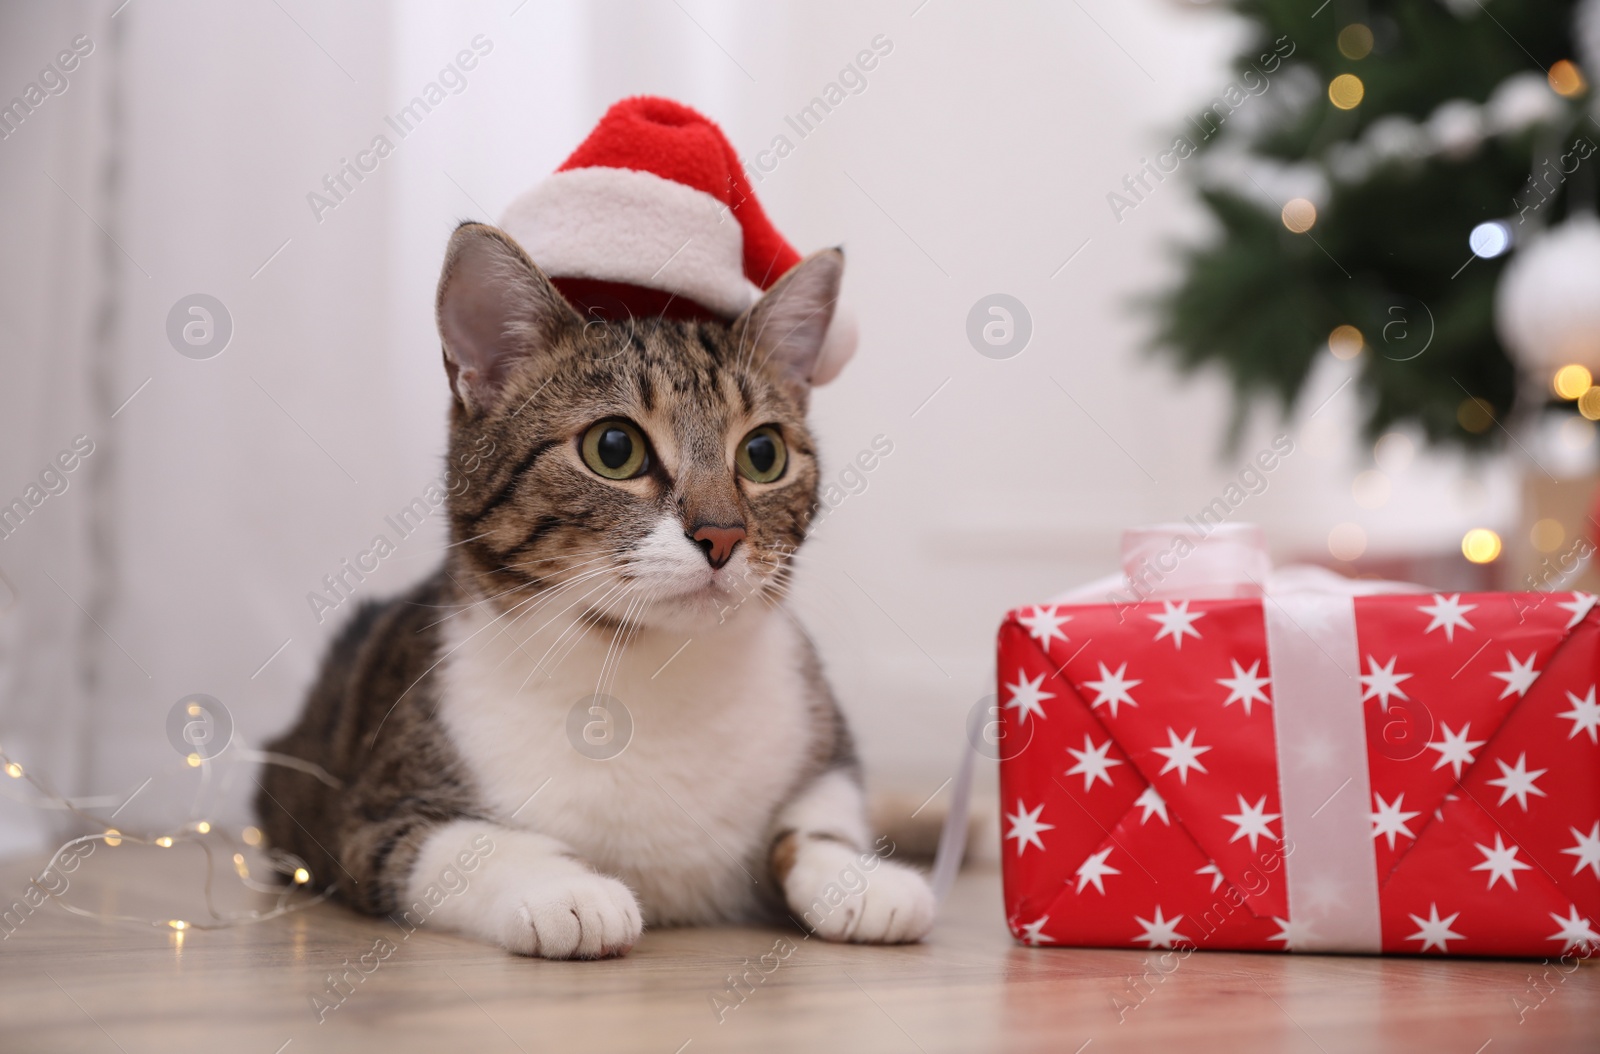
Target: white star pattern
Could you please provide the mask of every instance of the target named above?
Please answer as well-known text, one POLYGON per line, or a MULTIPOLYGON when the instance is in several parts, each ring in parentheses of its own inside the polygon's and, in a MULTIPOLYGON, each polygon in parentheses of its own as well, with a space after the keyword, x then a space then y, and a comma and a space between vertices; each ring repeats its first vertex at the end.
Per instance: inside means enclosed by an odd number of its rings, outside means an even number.
POLYGON ((1009 839, 1015 838, 1018 842, 1017 850, 1019 858, 1030 844, 1044 850, 1044 845, 1040 837, 1042 832, 1054 829, 1054 825, 1041 822, 1039 818, 1043 808, 1043 802, 1030 812, 1019 797, 1018 802, 1018 812, 1014 815, 1008 814, 1005 818, 1013 824, 1004 838, 1009 839))
POLYGON ((1420 612, 1431 616, 1432 620, 1424 631, 1424 635, 1438 629, 1443 628, 1448 641, 1453 641, 1453 630, 1458 627, 1471 631, 1475 629, 1465 617, 1466 613, 1476 609, 1476 605, 1460 604, 1460 594, 1454 594, 1447 598, 1440 594, 1433 594, 1433 606, 1425 605, 1418 608, 1420 612))
POLYGON ((1218 678, 1217 683, 1229 689, 1230 694, 1223 704, 1224 708, 1235 702, 1240 702, 1247 717, 1251 714, 1252 701, 1259 701, 1270 706, 1270 700, 1261 689, 1270 683, 1268 678, 1256 676, 1261 660, 1255 660, 1247 672, 1237 660, 1229 659, 1233 669, 1233 678, 1218 678))
POLYGON ((1593 594, 1578 592, 1573 592, 1571 601, 1556 605, 1573 613, 1565 628, 1570 629, 1582 621, 1600 598, 1593 594))
POLYGON ((1053 607, 1034 607, 1032 615, 1019 616, 1018 620, 1028 631, 1031 638, 1039 641, 1047 647, 1052 639, 1059 638, 1064 642, 1070 639, 1059 629, 1063 624, 1071 620, 1072 616, 1059 614, 1059 608, 1053 607))
POLYGON ((1581 699, 1571 692, 1566 693, 1574 708, 1556 715, 1573 721, 1573 727, 1569 735, 1569 739, 1575 738, 1580 732, 1586 732, 1592 743, 1600 743, 1600 705, 1596 701, 1596 687, 1591 685, 1585 697, 1581 699))
POLYGON ((1201 868, 1196 870, 1195 875, 1208 875, 1212 877, 1210 891, 1215 892, 1219 887, 1223 881, 1223 876, 1217 864, 1213 862, 1201 868))
POLYGON ((1370 673, 1358 676, 1364 690, 1361 700, 1365 701, 1375 696, 1379 697, 1382 709, 1387 712, 1391 694, 1405 701, 1409 698, 1399 684, 1413 675, 1407 673, 1395 673, 1396 656, 1391 658, 1386 665, 1380 667, 1373 656, 1369 655, 1367 659, 1370 673))
POLYGON ((1286 949, 1291 951, 1303 949, 1319 937, 1308 922, 1295 922, 1274 916, 1271 920, 1280 926, 1279 932, 1269 936, 1268 940, 1283 941, 1286 949))
POLYGON ((1569 828, 1576 841, 1572 847, 1560 851, 1564 854, 1577 856, 1577 860, 1572 873, 1576 875, 1586 868, 1592 869, 1596 877, 1600 879, 1600 821, 1597 821, 1586 836, 1576 828, 1569 828))
POLYGON ((1160 905, 1156 907, 1154 920, 1148 920, 1136 915, 1134 920, 1144 928, 1144 933, 1137 935, 1132 939, 1146 942, 1149 948, 1172 949, 1179 940, 1192 945, 1193 941, 1178 932, 1176 928, 1185 916, 1179 914, 1170 919, 1164 919, 1160 905))
POLYGON ((1548 913, 1550 918, 1562 928, 1556 933, 1551 935, 1546 939, 1564 941, 1563 954, 1580 945, 1593 945, 1600 941, 1600 935, 1595 932, 1588 918, 1580 916, 1575 905, 1570 905, 1568 918, 1552 913, 1548 913))
POLYGON ((1121 871, 1108 865, 1105 861, 1112 849, 1107 848, 1098 853, 1091 854, 1076 871, 1078 882, 1076 892, 1081 894, 1087 884, 1092 883, 1103 896, 1105 891, 1102 881, 1103 876, 1120 875, 1121 871))
POLYGON ((1497 804, 1502 806, 1513 797, 1517 798, 1522 811, 1527 812, 1527 796, 1531 794, 1541 797, 1549 796, 1535 785, 1535 781, 1548 770, 1539 768, 1530 772, 1526 767, 1526 754, 1521 753, 1515 766, 1508 766, 1499 759, 1494 759, 1502 773, 1502 777, 1485 781, 1503 788, 1502 797, 1497 804))
POLYGON ((1133 804, 1143 809, 1141 825, 1148 822, 1152 814, 1159 815, 1163 824, 1170 826, 1166 803, 1153 786, 1147 786, 1133 804))
POLYGON ((1044 943, 1056 943, 1053 938, 1041 932, 1043 928, 1050 918, 1047 914, 1032 922, 1021 926, 1023 933, 1019 939, 1024 943, 1030 946, 1037 946, 1044 943))
POLYGON ((1537 652, 1531 652, 1526 660, 1519 662, 1508 650, 1505 655, 1509 665, 1507 670, 1491 672, 1491 676, 1504 681, 1506 685, 1499 698, 1503 699, 1515 692, 1519 698, 1523 697, 1537 678, 1539 671, 1533 669, 1533 664, 1537 656, 1537 652))
POLYGON ((1124 678, 1127 663, 1121 664, 1115 674, 1110 673, 1104 663, 1098 663, 1101 680, 1084 682, 1086 686, 1097 691, 1097 697, 1091 704, 1091 709, 1096 709, 1104 704, 1109 704, 1111 717, 1117 717, 1119 703, 1125 703, 1136 708, 1137 704, 1128 691, 1144 682, 1140 680, 1124 678))
POLYGON ((1401 835, 1414 840, 1417 836, 1409 829, 1407 821, 1420 815, 1418 811, 1403 811, 1403 792, 1398 794, 1393 803, 1386 802, 1381 794, 1374 793, 1376 812, 1369 814, 1374 827, 1372 834, 1374 839, 1383 836, 1387 837, 1389 849, 1394 850, 1396 836, 1401 835))
POLYGON ((1198 759, 1199 755, 1210 750, 1211 746, 1194 746, 1194 739, 1197 729, 1192 729, 1183 740, 1179 740, 1170 725, 1168 729, 1169 747, 1153 747, 1154 752, 1162 755, 1168 759, 1158 774, 1163 774, 1175 768, 1179 771, 1180 781, 1186 785, 1188 769, 1192 768, 1202 773, 1209 772, 1198 759))
POLYGON ((1515 873, 1519 870, 1532 870, 1531 865, 1523 863, 1517 858, 1519 847, 1514 844, 1509 847, 1505 846, 1500 833, 1495 834, 1495 844, 1493 848, 1478 843, 1474 845, 1484 856, 1484 860, 1470 869, 1474 871, 1489 871, 1488 889, 1493 889, 1496 882, 1503 879, 1513 890, 1517 890, 1515 873))
POLYGON ((1410 940, 1419 940, 1423 942, 1419 952, 1425 952, 1434 947, 1443 952, 1448 952, 1447 941, 1465 939, 1465 935, 1451 930, 1451 926, 1459 916, 1459 912, 1452 914, 1447 918, 1440 919, 1436 904, 1430 904, 1430 915, 1427 920, 1415 915, 1409 915, 1410 919, 1419 926, 1419 930, 1405 939, 1410 940))
POLYGON ((1201 640, 1201 635, 1193 627, 1193 622, 1204 616, 1204 612, 1192 612, 1188 611, 1189 600, 1184 600, 1175 604, 1171 601, 1164 601, 1164 611, 1159 614, 1153 614, 1146 616, 1163 627, 1155 636, 1155 642, 1171 635, 1176 650, 1181 650, 1182 641, 1185 634, 1201 640))
POLYGON ((1242 795, 1236 795, 1240 812, 1235 814, 1223 814, 1222 818, 1234 824, 1237 829, 1229 843, 1248 837, 1252 852, 1257 849, 1258 840, 1260 836, 1274 837, 1269 826, 1270 822, 1279 818, 1280 814, 1265 813, 1265 794, 1253 805, 1248 805, 1242 795))
POLYGON ((1044 700, 1055 698, 1054 694, 1043 690, 1042 685, 1046 675, 1041 672, 1036 679, 1030 681, 1025 675, 1025 671, 1018 668, 1018 683, 1005 686, 1011 694, 1010 700, 1005 704, 1006 709, 1017 709, 1019 721, 1025 725, 1030 714, 1037 714, 1042 720, 1046 716, 1041 705, 1044 700))
POLYGON ((1082 774, 1084 778, 1084 791, 1088 791, 1096 780, 1102 780, 1109 786, 1113 784, 1109 773, 1109 767, 1123 765, 1122 761, 1107 758, 1107 754, 1114 742, 1110 738, 1097 747, 1093 745, 1091 738, 1086 733, 1083 752, 1067 747, 1067 751, 1077 759, 1077 763, 1066 771, 1066 775, 1082 774))
POLYGON ((1454 777, 1459 781, 1462 771, 1462 766, 1474 763, 1475 757, 1474 751, 1484 745, 1486 741, 1470 741, 1466 738, 1470 733, 1470 721, 1458 732, 1452 732, 1448 724, 1440 723, 1444 738, 1440 741, 1429 742, 1428 747, 1439 752, 1440 756, 1433 769, 1437 770, 1448 764, 1452 766, 1454 777))

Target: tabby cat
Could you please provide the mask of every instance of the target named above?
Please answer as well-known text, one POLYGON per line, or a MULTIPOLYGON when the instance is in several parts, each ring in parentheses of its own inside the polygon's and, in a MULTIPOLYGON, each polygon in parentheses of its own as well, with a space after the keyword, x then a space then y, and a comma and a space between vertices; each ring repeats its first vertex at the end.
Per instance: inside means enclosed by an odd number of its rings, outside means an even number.
POLYGON ((663 318, 602 322, 584 318, 506 233, 466 223, 451 237, 439 285, 436 311, 451 390, 450 464, 470 467, 448 498, 451 544, 441 569, 405 596, 360 608, 331 647, 297 725, 268 749, 312 764, 267 766, 256 804, 271 845, 301 858, 316 880, 358 910, 420 920, 528 955, 580 959, 626 953, 645 926, 790 918, 829 940, 893 943, 920 940, 933 925, 934 899, 924 878, 870 843, 852 740, 810 642, 783 607, 792 563, 816 507, 818 459, 805 419, 813 368, 836 301, 844 257, 834 249, 804 259, 733 323, 663 318), (610 749, 593 748, 595 721, 614 737, 610 749))

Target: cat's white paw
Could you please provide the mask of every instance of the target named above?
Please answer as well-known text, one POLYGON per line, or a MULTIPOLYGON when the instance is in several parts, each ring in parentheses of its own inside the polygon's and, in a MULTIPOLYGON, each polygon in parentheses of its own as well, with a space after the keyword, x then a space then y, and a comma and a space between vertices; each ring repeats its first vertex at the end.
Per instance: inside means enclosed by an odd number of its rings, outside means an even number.
POLYGON ((835 844, 810 842, 802 849, 784 883, 786 899, 800 921, 819 936, 830 941, 891 944, 919 941, 933 928, 936 903, 926 879, 916 870, 835 844))
POLYGON ((534 879, 497 905, 501 914, 500 941, 510 952, 552 959, 590 959, 626 954, 638 940, 643 928, 641 912, 633 893, 621 881, 589 871, 534 879))

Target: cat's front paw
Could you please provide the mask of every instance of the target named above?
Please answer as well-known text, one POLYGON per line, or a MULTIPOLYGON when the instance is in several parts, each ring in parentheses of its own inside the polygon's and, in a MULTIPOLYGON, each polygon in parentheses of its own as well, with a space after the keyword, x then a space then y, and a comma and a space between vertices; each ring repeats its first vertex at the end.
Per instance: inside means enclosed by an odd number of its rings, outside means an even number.
POLYGON ((803 923, 819 936, 831 941, 886 944, 915 942, 926 936, 933 926, 936 903, 926 879, 916 870, 830 843, 809 843, 799 855, 784 884, 786 901, 803 923))
POLYGON ((638 940, 644 925, 635 895, 620 880, 597 874, 586 872, 533 879, 501 905, 503 915, 501 942, 511 952, 550 959, 592 959, 626 954, 638 940))

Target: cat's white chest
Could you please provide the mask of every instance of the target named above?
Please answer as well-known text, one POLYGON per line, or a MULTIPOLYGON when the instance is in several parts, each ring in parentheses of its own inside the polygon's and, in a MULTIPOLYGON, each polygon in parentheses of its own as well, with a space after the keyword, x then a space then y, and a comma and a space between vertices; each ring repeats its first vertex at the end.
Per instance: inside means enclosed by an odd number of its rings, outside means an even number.
POLYGON ((797 631, 777 613, 751 612, 749 618, 695 634, 642 631, 617 661, 610 631, 591 628, 563 658, 564 644, 545 655, 560 626, 526 642, 489 626, 493 615, 473 608, 444 624, 440 717, 495 820, 559 838, 597 869, 624 879, 637 893, 648 923, 702 923, 747 915, 766 877, 764 856, 773 812, 794 790, 811 740, 811 720, 797 631), (597 687, 627 712, 590 713, 597 687))

